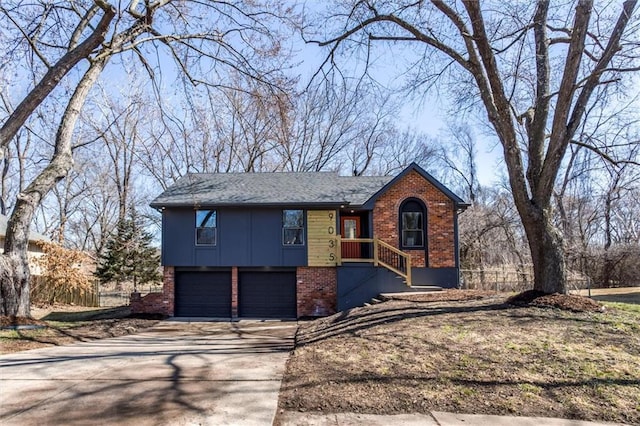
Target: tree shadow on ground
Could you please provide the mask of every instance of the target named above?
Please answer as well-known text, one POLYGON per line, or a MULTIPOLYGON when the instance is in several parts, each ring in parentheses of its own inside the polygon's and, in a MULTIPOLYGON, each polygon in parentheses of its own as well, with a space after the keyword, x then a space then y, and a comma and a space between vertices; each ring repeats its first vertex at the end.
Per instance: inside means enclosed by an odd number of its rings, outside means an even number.
POLYGON ((51 312, 40 320, 46 321, 69 322, 79 322, 100 320, 125 318, 131 315, 131 309, 127 306, 121 306, 119 307, 98 309, 74 312, 67 312, 63 311, 51 312))
POLYGON ((74 425, 97 423, 112 424, 147 424, 206 423, 213 411, 224 411, 223 400, 242 401, 242 414, 249 423, 259 424, 261 406, 265 392, 278 393, 280 378, 260 371, 270 354, 282 357, 293 348, 292 331, 286 338, 276 334, 252 332, 252 337, 229 327, 228 334, 236 339, 214 339, 201 334, 155 333, 127 337, 126 343, 120 340, 109 340, 90 342, 77 347, 57 348, 51 353, 21 353, 0 356, 0 368, 3 378, 3 402, 0 406, 0 424, 36 424, 46 417, 57 424, 74 425), (258 376, 252 379, 253 368, 258 376))
POLYGON ((473 305, 445 306, 416 306, 415 302, 385 302, 368 309, 362 308, 357 308, 345 311, 323 322, 321 326, 316 329, 307 329, 296 336, 296 345, 302 346, 346 334, 352 335, 364 330, 379 326, 414 318, 421 318, 449 314, 491 311, 499 311, 509 309, 517 309, 510 305, 500 302, 486 302, 473 305))

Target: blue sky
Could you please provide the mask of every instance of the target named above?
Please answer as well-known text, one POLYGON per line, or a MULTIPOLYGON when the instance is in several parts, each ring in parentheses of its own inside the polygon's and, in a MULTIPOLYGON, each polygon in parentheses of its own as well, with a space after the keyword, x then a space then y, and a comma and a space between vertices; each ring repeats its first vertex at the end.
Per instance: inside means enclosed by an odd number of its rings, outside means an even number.
MULTIPOLYGON (((399 119, 401 127, 408 127, 426 133, 436 139, 447 132, 447 121, 451 121, 452 105, 444 95, 438 95, 434 93, 426 93, 426 98, 414 99, 403 97, 404 106, 401 110, 399 119)), ((471 122, 478 144, 477 149, 478 155, 477 162, 479 183, 484 186, 493 185, 500 181, 505 172, 502 160, 502 150, 497 141, 488 135, 486 128, 481 131, 471 122)), ((306 44, 300 40, 294 48, 298 51, 293 61, 302 61, 296 71, 302 73, 302 80, 306 82, 318 69, 325 58, 327 50, 314 44, 306 44)), ((383 52, 375 60, 375 78, 384 85, 386 80, 390 85, 398 78, 398 74, 403 72, 403 64, 393 55, 383 52)), ((345 69, 358 67, 357 60, 344 57, 338 57, 337 62, 345 69)))

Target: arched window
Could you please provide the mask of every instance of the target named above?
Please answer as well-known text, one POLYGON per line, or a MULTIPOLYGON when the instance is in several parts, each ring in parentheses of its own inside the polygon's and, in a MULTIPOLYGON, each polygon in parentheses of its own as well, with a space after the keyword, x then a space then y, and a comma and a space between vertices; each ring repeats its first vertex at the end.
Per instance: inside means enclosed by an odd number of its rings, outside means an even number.
POLYGON ((424 203, 416 198, 411 198, 404 201, 400 207, 400 241, 402 249, 416 249, 425 248, 426 210, 424 203))

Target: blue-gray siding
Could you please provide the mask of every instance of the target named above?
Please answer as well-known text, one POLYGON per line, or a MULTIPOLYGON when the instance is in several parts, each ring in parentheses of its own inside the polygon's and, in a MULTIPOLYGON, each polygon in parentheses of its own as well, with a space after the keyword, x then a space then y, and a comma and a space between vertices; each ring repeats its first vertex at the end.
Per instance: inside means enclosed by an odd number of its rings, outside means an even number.
POLYGON ((195 214, 193 208, 168 208, 163 211, 162 254, 162 265, 179 266, 238 266, 242 267, 257 266, 305 266, 307 262, 307 244, 299 246, 283 246, 282 241, 282 209, 258 208, 247 209, 233 208, 217 208, 217 244, 213 246, 195 246, 195 214))
MULTIPOLYGON (((342 266, 337 268, 337 309, 340 311, 362 305, 381 293, 410 292, 420 291, 420 289, 408 287, 401 278, 389 270, 369 264, 356 263, 342 266)), ((439 286, 445 288, 456 288, 458 284, 458 270, 454 268, 412 268, 412 283, 417 286, 422 285, 439 286)))

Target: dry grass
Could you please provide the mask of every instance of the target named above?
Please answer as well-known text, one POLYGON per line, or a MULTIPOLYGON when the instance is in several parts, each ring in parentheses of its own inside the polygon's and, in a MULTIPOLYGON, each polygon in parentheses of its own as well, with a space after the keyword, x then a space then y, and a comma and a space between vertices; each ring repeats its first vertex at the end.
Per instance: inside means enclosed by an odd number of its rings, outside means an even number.
POLYGON ((303 324, 297 336, 297 346, 288 364, 280 402, 281 408, 306 411, 376 413, 381 414, 423 412, 434 410, 468 413, 507 414, 640 423, 640 312, 632 310, 610 309, 605 312, 577 312, 537 307, 516 307, 504 304, 504 298, 495 296, 487 299, 458 302, 390 301, 368 307, 358 308, 326 318, 303 324))
MULTIPOLYGON (((26 323, 45 325, 46 328, 36 329, 0 330, 0 354, 17 352, 36 348, 71 344, 77 342, 120 336, 134 333, 158 323, 158 318, 132 318, 129 307, 110 308, 106 309, 59 305, 46 308, 32 308, 32 315, 40 320, 36 321, 21 321, 22 325, 26 323)), ((0 318, 0 325, 4 322, 0 318)))

